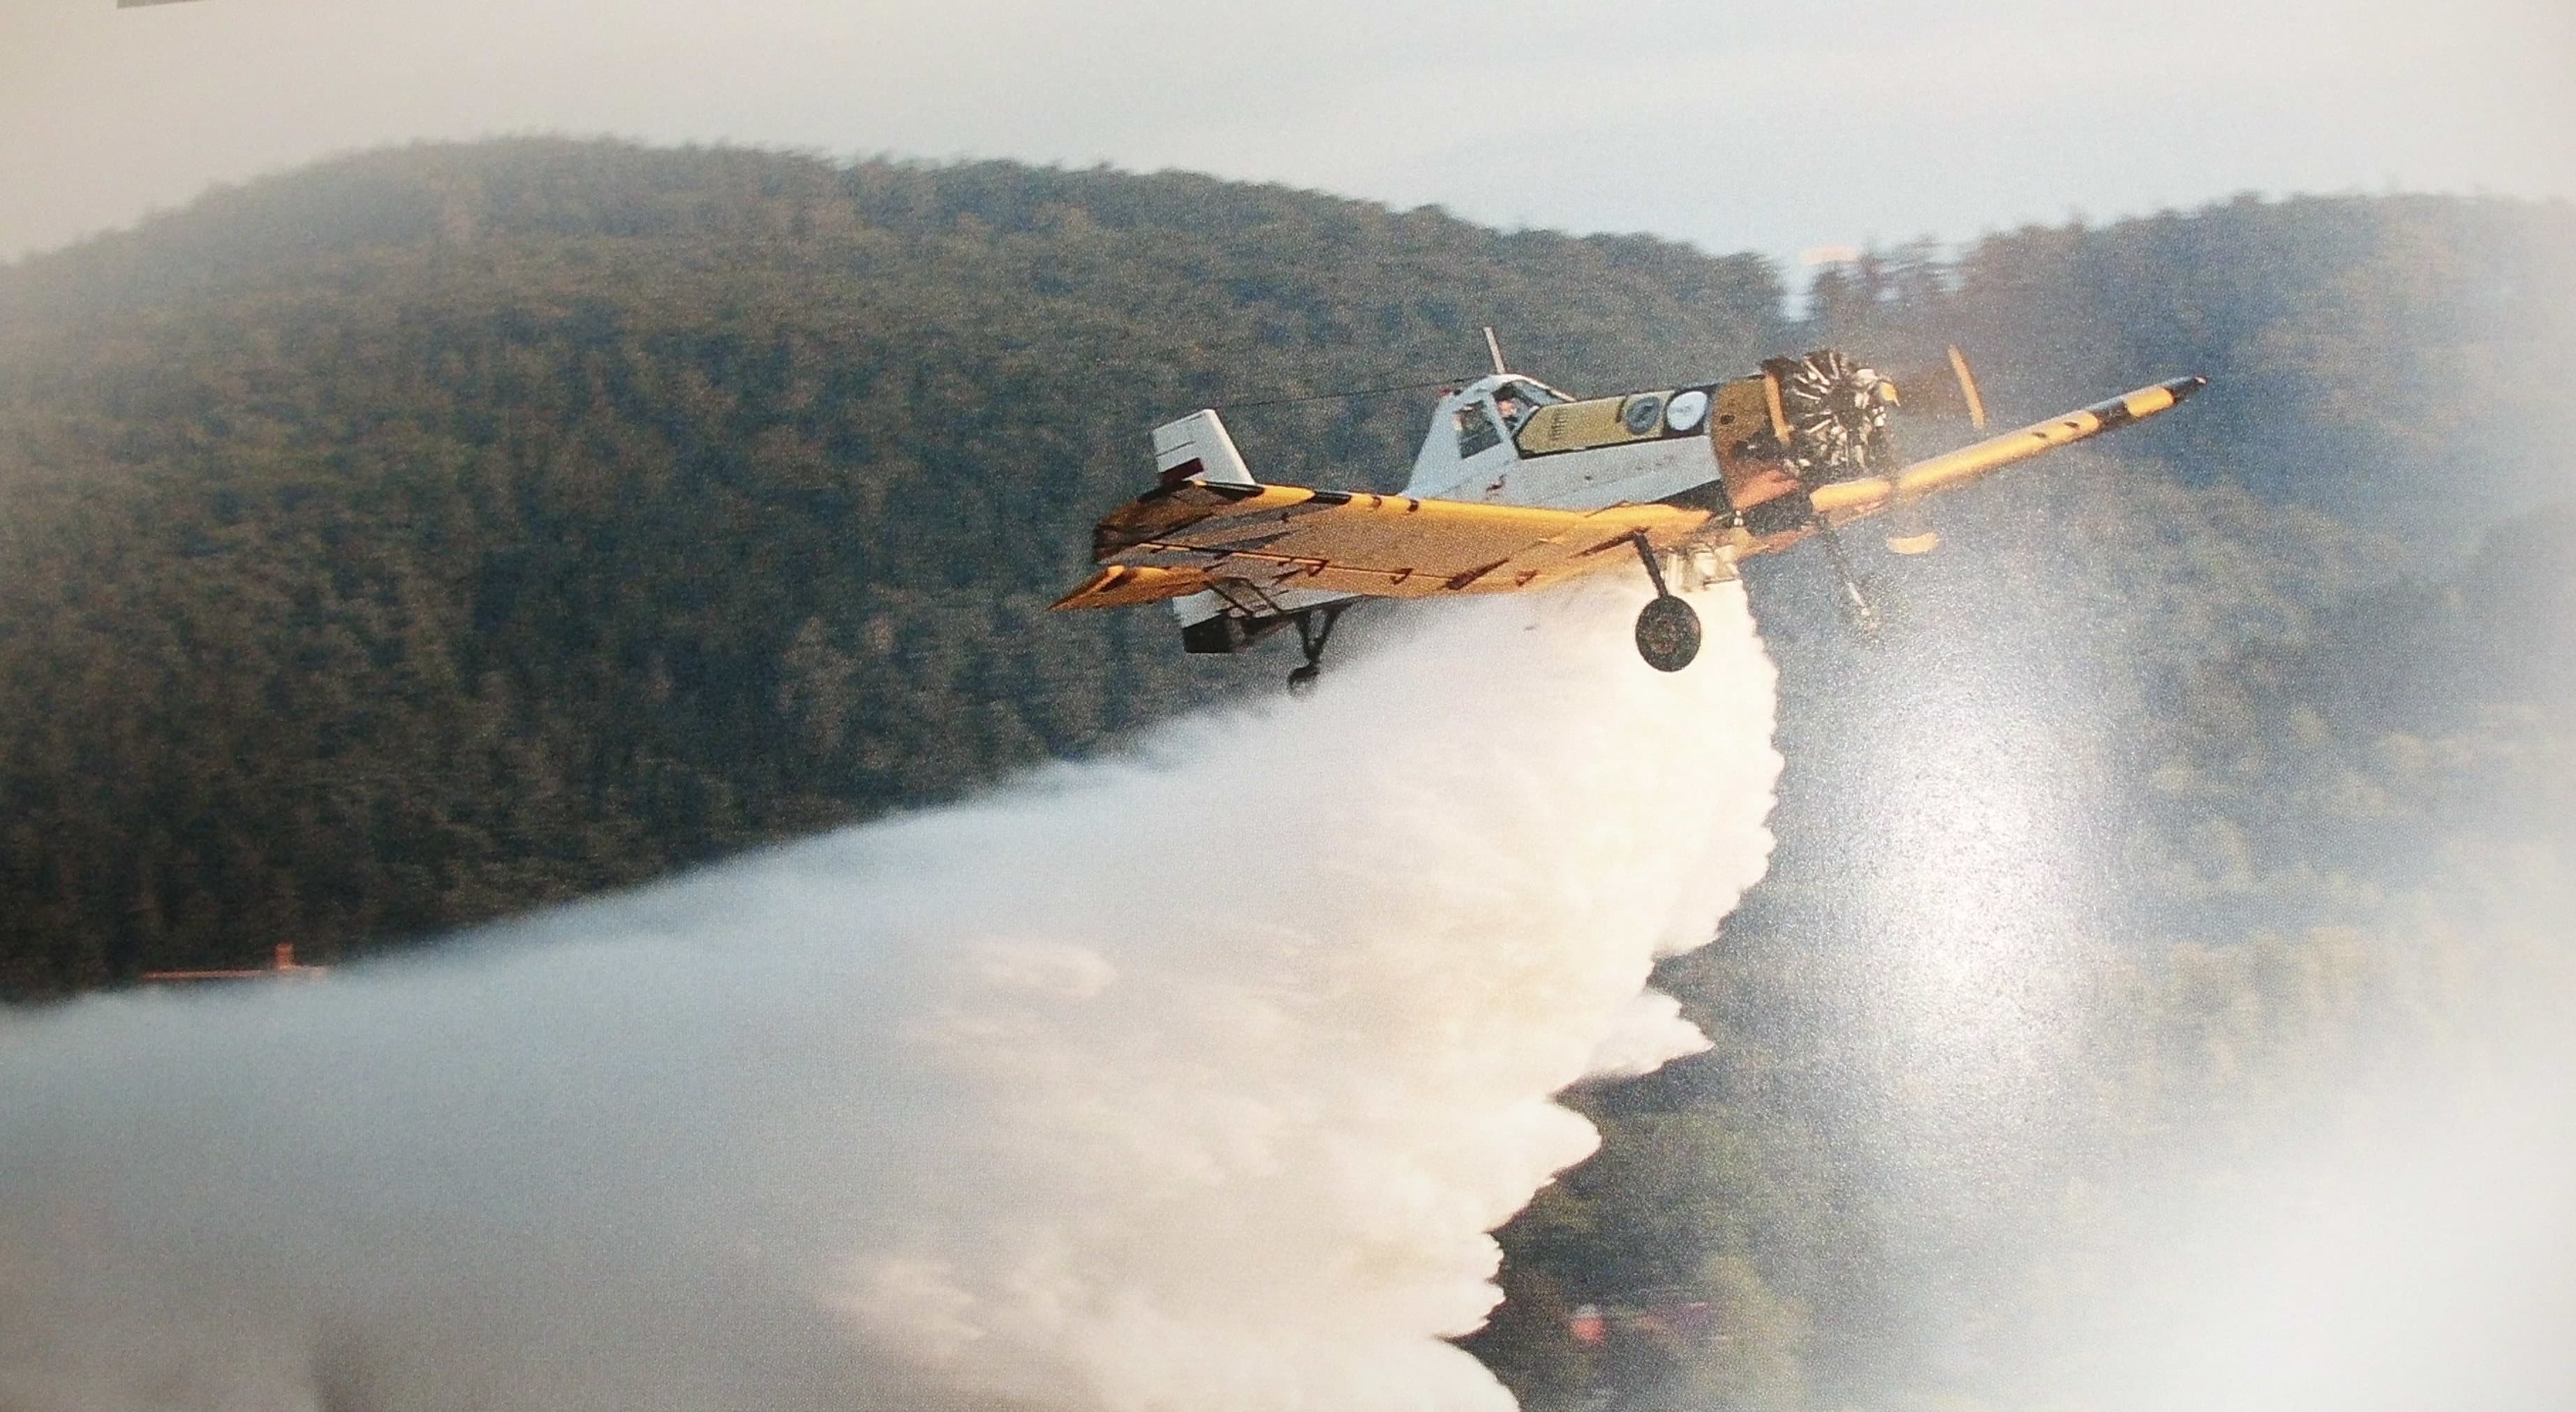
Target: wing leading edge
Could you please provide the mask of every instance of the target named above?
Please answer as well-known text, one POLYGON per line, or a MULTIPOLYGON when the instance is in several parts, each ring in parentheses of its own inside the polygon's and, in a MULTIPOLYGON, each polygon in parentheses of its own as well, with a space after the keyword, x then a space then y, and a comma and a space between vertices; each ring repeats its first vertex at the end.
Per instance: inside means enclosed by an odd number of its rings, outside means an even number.
POLYGON ((1112 607, 1172 598, 1223 586, 1242 585, 1260 592, 1303 590, 1404 598, 1537 587, 1635 561, 1631 544, 1641 532, 1656 549, 1678 547, 1708 523, 1709 511, 1661 505, 1625 505, 1577 511, 1277 486, 1182 481, 1141 496, 1099 522, 1094 549, 1101 570, 1053 605, 1060 609, 1112 607))
POLYGON ((1815 512, 1830 523, 1841 523, 1967 484, 2005 467, 2172 409, 2207 385, 2204 376, 2177 378, 1908 465, 1892 477, 1875 477, 1834 483, 1815 489, 1811 498, 1815 512))

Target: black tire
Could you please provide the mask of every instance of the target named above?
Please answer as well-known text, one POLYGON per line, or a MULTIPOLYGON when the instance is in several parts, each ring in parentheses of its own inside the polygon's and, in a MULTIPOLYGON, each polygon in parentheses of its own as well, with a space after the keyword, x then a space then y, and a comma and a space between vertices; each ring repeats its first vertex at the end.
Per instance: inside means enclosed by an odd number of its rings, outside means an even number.
POLYGON ((1695 658, 1702 642, 1702 628, 1696 612, 1685 602, 1674 595, 1657 596, 1641 612, 1636 622, 1635 639, 1639 653, 1649 665, 1663 672, 1676 672, 1688 666, 1695 658))
POLYGON ((1307 665, 1293 669, 1287 677, 1290 696, 1303 698, 1312 694, 1320 677, 1319 667, 1307 665))

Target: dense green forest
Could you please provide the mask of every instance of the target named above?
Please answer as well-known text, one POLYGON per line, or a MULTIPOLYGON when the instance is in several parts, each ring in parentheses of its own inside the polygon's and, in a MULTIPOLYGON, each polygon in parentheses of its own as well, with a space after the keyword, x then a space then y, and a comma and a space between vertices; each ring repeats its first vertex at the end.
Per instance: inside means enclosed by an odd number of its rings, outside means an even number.
POLYGON ((1022 763, 1090 751, 1144 722, 1274 677, 1277 663, 1184 659, 1160 615, 1044 613, 1082 566, 1090 519, 1147 479, 1146 427, 1217 403, 1261 473, 1386 487, 1410 464, 1422 396, 1280 400, 1475 372, 1489 322, 1522 368, 1579 391, 1730 375, 1768 354, 1833 341, 1898 365, 1964 342, 2005 415, 2038 413, 2184 371, 2216 380, 2191 409, 1944 510, 1945 552, 1877 570, 1898 624, 1875 648, 1839 634, 1807 557, 1765 567, 1752 588, 1784 676, 1779 865, 1714 947, 1664 977, 1719 1044, 1656 1078, 1577 1094, 1608 1141, 1507 1232, 1509 1307, 1473 1345, 1536 1408, 1857 1406, 1944 1363, 1962 1318, 1904 1294, 1931 1268, 2007 1303, 2045 1290, 2016 1272, 2067 1192, 2150 1152, 2296 1108, 2323 1054, 2440 1017, 2427 969, 2476 967, 2493 896, 2566 886, 2576 835, 2568 361, 2576 346, 2576 218, 2565 206, 2418 197, 2291 199, 1878 253, 1823 273, 1799 316, 1769 265, 1651 239, 1492 231, 1446 216, 1184 175, 886 163, 536 140, 378 152, 221 192, 130 231, 0 269, 0 999, 39 1002, 170 967, 250 963, 281 941, 326 962, 970 788, 1022 763), (1905 951, 1907 830, 1882 801, 1953 790, 1962 769, 2044 791, 2079 875, 2049 967, 2120 1017, 2062 1055, 2059 1099, 2003 1178, 2023 1215, 1928 1210, 1904 995, 1859 982, 1905 951), (1608 1310, 1601 1342, 1574 1337, 1569 1311, 1608 1310))
MULTIPOLYGON (((1480 363, 1479 323, 1502 322, 1522 359, 1578 380, 1648 379, 1658 367, 1736 367, 1778 341, 1779 285, 1759 260, 1715 261, 1657 242, 1497 234, 1443 217, 1203 180, 985 167, 926 170, 750 154, 525 143, 384 153, 226 193, 135 232, 17 267, 0 280, 1 673, 8 738, 0 869, 0 995, 53 995, 163 966, 256 956, 280 940, 322 960, 961 789, 1011 766, 1079 751, 1235 679, 1179 658, 1162 618, 1042 613, 1084 562, 1089 521, 1149 478, 1145 430, 1178 408, 1435 377, 1480 363)), ((1401 469, 1419 433, 1419 397, 1242 410, 1234 423, 1267 472, 1291 478, 1401 469)))

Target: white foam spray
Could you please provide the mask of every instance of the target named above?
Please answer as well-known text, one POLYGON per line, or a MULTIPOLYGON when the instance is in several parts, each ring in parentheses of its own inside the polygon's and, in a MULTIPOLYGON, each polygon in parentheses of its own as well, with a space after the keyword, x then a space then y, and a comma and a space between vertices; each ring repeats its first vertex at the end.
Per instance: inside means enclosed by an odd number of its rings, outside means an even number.
POLYGON ((1117 760, 1052 769, 967 806, 843 833, 508 928, 437 957, 214 996, 118 995, 0 1024, 0 1399, 11 1412, 235 1409, 621 1408, 1508 1409, 1508 1394, 1444 1337, 1474 1329, 1494 1301, 1492 1229, 1595 1141, 1550 1095, 1590 1074, 1645 1069, 1705 1042, 1646 983, 1654 959, 1702 944, 1767 859, 1773 677, 1736 590, 1700 596, 1709 642, 1696 666, 1670 677, 1643 668, 1626 639, 1640 591, 1608 585, 1388 617, 1393 649, 1348 653, 1310 702, 1268 702, 1184 721, 1117 760))

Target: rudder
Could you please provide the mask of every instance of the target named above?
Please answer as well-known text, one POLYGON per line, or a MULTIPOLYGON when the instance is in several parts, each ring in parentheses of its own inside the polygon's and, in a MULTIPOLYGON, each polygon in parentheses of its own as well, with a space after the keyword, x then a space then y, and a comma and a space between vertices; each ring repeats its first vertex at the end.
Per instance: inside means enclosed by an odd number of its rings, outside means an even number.
POLYGON ((1189 480, 1226 484, 1254 484, 1252 476, 1216 411, 1203 409, 1156 428, 1153 434, 1158 479, 1165 487, 1189 480))

